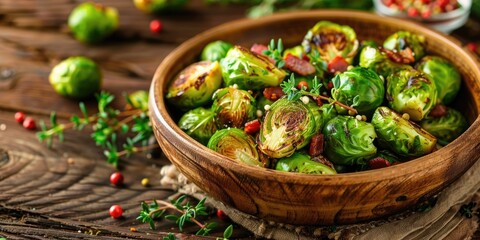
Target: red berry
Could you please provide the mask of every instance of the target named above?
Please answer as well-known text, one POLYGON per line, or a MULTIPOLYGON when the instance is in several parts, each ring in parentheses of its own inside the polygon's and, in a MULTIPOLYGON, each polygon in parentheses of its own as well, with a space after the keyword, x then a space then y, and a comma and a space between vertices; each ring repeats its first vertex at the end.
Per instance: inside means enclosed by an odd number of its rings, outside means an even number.
POLYGON ((22 124, 24 122, 25 118, 25 114, 22 112, 16 112, 14 116, 15 120, 19 123, 22 124))
POLYGON ((121 217, 123 213, 123 210, 121 206, 119 205, 114 205, 110 207, 109 212, 110 216, 113 218, 117 219, 121 217))
POLYGON ((384 0, 383 3, 388 7, 389 7, 395 3, 395 1, 393 0, 384 0))
POLYGON ((432 14, 430 9, 426 9, 426 10, 422 12, 422 17, 426 19, 431 17, 432 14))
POLYGON ((303 89, 301 88, 305 87, 305 90, 308 90, 309 86, 308 82, 304 81, 300 81, 297 85, 298 90, 299 89, 303 89))
POLYGON ((467 44, 467 48, 471 51, 475 53, 476 51, 477 53, 478 46, 475 42, 471 42, 467 44))
POLYGON ((216 214, 218 218, 225 221, 226 220, 228 220, 228 217, 222 210, 218 209, 216 214))
POLYGON ((120 172, 116 172, 111 174, 110 179, 111 184, 118 186, 122 184, 123 184, 124 179, 122 174, 120 172))
POLYGON ((408 8, 407 12, 408 16, 413 17, 419 16, 419 12, 417 8, 411 7, 409 8, 408 8))
POLYGON ((34 119, 30 117, 26 117, 23 122, 23 127, 26 129, 30 130, 34 130, 36 129, 36 125, 34 119))
POLYGON ((150 29, 152 33, 160 33, 162 31, 163 27, 162 23, 160 22, 162 21, 156 20, 152 20, 150 23, 150 29))

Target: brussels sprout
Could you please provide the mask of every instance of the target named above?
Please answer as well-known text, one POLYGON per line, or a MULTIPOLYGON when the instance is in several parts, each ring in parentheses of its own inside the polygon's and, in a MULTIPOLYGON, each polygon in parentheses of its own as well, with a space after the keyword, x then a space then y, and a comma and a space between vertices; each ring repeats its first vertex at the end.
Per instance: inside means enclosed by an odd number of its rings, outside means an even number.
POLYGON ((317 127, 316 119, 320 116, 320 111, 315 114, 310 110, 313 105, 305 104, 301 100, 291 101, 285 98, 281 98, 271 105, 269 111, 266 112, 257 142, 260 151, 273 158, 280 158, 292 155, 296 150, 306 146, 309 142, 312 136, 316 133, 317 127))
POLYGON ((468 128, 468 124, 466 119, 460 112, 456 110, 451 108, 447 108, 447 114, 441 117, 432 117, 428 116, 420 122, 420 126, 428 132, 438 138, 439 144, 444 145, 448 144, 459 136, 468 128))
POLYGON ((94 61, 84 57, 77 56, 75 57, 70 57, 56 65, 52 70, 49 76, 49 81, 56 92, 63 96, 75 99, 83 99, 88 98, 94 95, 94 93, 100 90, 102 83, 102 74, 100 69, 94 61))
POLYGON ((400 156, 411 157, 418 157, 432 152, 435 148, 437 140, 435 137, 414 123, 403 118, 398 114, 387 107, 382 106, 382 107, 377 108, 372 118, 372 122, 378 135, 378 141, 381 146, 389 149, 400 156))
POLYGON ((144 110, 148 110, 148 100, 149 96, 147 91, 141 90, 140 90, 132 93, 127 96, 127 101, 130 107, 133 108, 144 110))
POLYGON ((166 98, 170 103, 184 111, 198 107, 210 102, 213 94, 221 85, 222 79, 220 67, 218 62, 202 61, 190 65, 178 74, 174 80, 170 84, 167 91, 166 98))
POLYGON ((374 71, 385 78, 397 71, 404 69, 412 69, 411 65, 397 63, 390 60, 387 55, 378 48, 373 47, 369 46, 365 46, 360 53, 360 57, 359 64, 361 67, 365 67, 370 69, 374 71))
POLYGON ((255 143, 252 137, 241 130, 236 128, 230 128, 226 129, 222 129, 218 131, 212 136, 208 142, 207 147, 223 155, 233 159, 237 161, 242 162, 249 165, 263 167, 263 164, 259 160, 259 155, 256 148, 255 143))
POLYGON ((310 53, 315 49, 319 52, 323 60, 330 63, 334 58, 339 56, 345 59, 349 63, 351 63, 358 50, 359 44, 354 30, 350 27, 345 25, 341 25, 327 21, 319 21, 314 27, 309 30, 302 41, 302 45, 306 53, 310 53))
MULTIPOLYGON (((356 67, 352 69, 336 75, 332 81, 334 86, 331 90, 331 94, 334 99, 338 101, 354 108, 358 111, 359 114, 364 114, 371 115, 375 109, 382 104, 384 98, 385 90, 383 81, 374 71, 367 68, 360 67, 356 67)), ((339 107, 337 108, 341 109, 346 112, 346 109, 339 107)))
POLYGON ((377 137, 373 125, 367 122, 357 120, 356 118, 349 116, 337 116, 329 121, 323 129, 323 133, 325 137, 325 154, 328 159, 335 164, 346 165, 363 165, 369 159, 377 153, 377 149, 373 143, 374 139, 377 137))
POLYGON ((213 134, 217 131, 217 127, 214 118, 214 112, 210 109, 206 109, 202 107, 198 107, 187 112, 179 119, 178 125, 183 131, 196 140, 205 145, 206 145, 213 134))
POLYGON ((310 174, 336 174, 335 170, 322 163, 314 161, 310 159, 309 155, 297 152, 294 153, 294 154, 288 157, 279 159, 276 165, 275 169, 280 171, 289 172, 294 172, 310 174))
POLYGON ((232 44, 227 42, 218 40, 210 43, 205 46, 201 54, 201 60, 215 61, 219 61, 224 58, 227 54, 227 53, 233 46, 232 44))
POLYGON ((305 106, 312 112, 316 126, 316 128, 315 132, 321 132, 321 131, 326 123, 338 115, 337 111, 335 107, 335 104, 323 104, 322 106, 318 106, 316 103, 310 102, 305 106))
POLYGON ((284 71, 278 68, 265 56, 256 54, 245 48, 240 46, 235 46, 229 50, 225 58, 221 60, 222 75, 226 86, 230 86, 236 84, 242 89, 261 90, 266 87, 279 86, 287 74, 284 71))
POLYGON ((410 119, 414 121, 421 121, 435 106, 437 102, 437 92, 435 84, 423 73, 414 69, 409 70, 402 70, 390 75, 387 79, 387 93, 386 98, 390 107, 397 112, 406 113, 410 114, 410 119))
POLYGON ((82 42, 89 43, 93 43, 100 42, 118 28, 119 18, 116 8, 106 6, 96 3, 86 2, 79 5, 73 9, 68 18, 68 25, 76 39, 82 42))
POLYGON ((436 56, 425 56, 416 66, 417 69, 427 74, 430 78, 435 84, 437 89, 438 95, 437 100, 444 104, 448 104, 452 102, 455 98, 457 94, 460 89, 461 83, 461 76, 457 69, 447 60, 443 58, 436 56))
MULTIPOLYGON (((378 44, 373 40, 364 40, 360 42, 360 44, 359 48, 358 53, 360 53, 364 50, 363 49, 367 47, 378 48, 378 44)), ((356 57, 355 55, 353 65, 358 65, 360 60, 360 54, 356 54, 356 57)))
POLYGON ((164 11, 175 10, 179 9, 184 6, 185 6, 188 1, 189 0, 133 0, 135 6, 142 11, 146 13, 158 13, 164 11))
POLYGON ((424 45, 425 41, 425 36, 419 35, 406 31, 399 31, 389 36, 384 42, 383 45, 384 48, 396 51, 402 56, 408 58, 413 55, 413 61, 417 61, 422 58, 425 54, 425 49, 424 45))
POLYGON ((256 102, 249 92, 239 89, 232 87, 226 87, 228 88, 223 88, 216 91, 213 96, 214 101, 212 105, 212 109, 215 115, 215 120, 219 129, 230 127, 243 128, 245 123, 256 118, 256 102))

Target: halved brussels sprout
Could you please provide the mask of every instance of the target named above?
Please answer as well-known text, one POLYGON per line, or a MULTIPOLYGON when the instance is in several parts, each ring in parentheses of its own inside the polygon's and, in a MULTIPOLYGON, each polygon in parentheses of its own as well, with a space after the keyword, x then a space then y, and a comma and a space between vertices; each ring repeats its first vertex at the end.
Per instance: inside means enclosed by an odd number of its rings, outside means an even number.
POLYGON ((360 57, 359 64, 361 67, 365 67, 370 69, 374 71, 378 74, 386 78, 393 73, 400 70, 405 69, 412 69, 411 65, 397 63, 390 60, 387 55, 378 48, 373 47, 369 46, 365 46, 360 53, 360 57))
POLYGON ((323 133, 325 137, 325 154, 328 159, 335 164, 346 165, 364 165, 366 161, 377 153, 377 149, 373 143, 374 139, 377 137, 373 125, 370 123, 358 120, 356 118, 349 116, 337 116, 329 121, 323 129, 323 133))
POLYGON ((351 64, 358 50, 359 44, 355 32, 350 26, 342 25, 327 21, 319 21, 314 27, 309 30, 302 41, 302 45, 306 53, 310 53, 315 49, 319 52, 323 60, 329 63, 336 57, 341 57, 351 64))
POLYGON ((245 123, 256 118, 256 102, 250 93, 244 90, 239 89, 232 87, 228 87, 219 89, 214 93, 213 98, 214 101, 212 105, 212 109, 215 115, 215 120, 218 128, 220 129, 230 127, 243 128, 245 123))
POLYGON ((402 70, 390 75, 387 79, 387 93, 386 98, 388 101, 390 107, 397 112, 406 113, 410 114, 410 119, 414 121, 421 121, 435 106, 437 102, 437 90, 433 81, 431 81, 427 75, 414 69, 409 70, 402 70))
POLYGON ((170 103, 184 111, 198 107, 210 102, 213 94, 221 85, 222 81, 220 66, 218 62, 202 61, 190 65, 180 72, 170 84, 167 91, 166 98, 170 103))
POLYGON ((371 121, 378 135, 378 141, 381 146, 389 149, 395 153, 407 157, 418 157, 432 152, 435 148, 437 141, 435 137, 414 123, 403 118, 398 114, 387 107, 382 106, 376 109, 371 121))
POLYGON ((285 71, 276 67, 266 56, 257 54, 241 46, 234 46, 221 61, 222 74, 226 86, 231 86, 235 84, 241 89, 261 90, 266 87, 270 87, 279 86, 287 74, 285 71))
POLYGON ((457 94, 460 89, 461 83, 461 76, 457 69, 447 60, 441 57, 437 56, 425 56, 416 66, 417 69, 427 74, 430 78, 435 84, 437 89, 438 95, 437 99, 440 103, 447 104, 451 103, 455 98, 457 94))
POLYGON ((224 41, 219 40, 210 43, 206 45, 202 51, 201 56, 201 60, 215 61, 219 61, 224 58, 227 54, 227 53, 233 46, 232 44, 224 41))
POLYGON ((259 160, 259 155, 256 148, 254 140, 251 136, 247 134, 242 130, 236 128, 220 129, 211 137, 207 145, 211 149, 225 156, 233 159, 237 161, 242 162, 249 165, 263 167, 263 164, 259 160))
POLYGON ((320 117, 320 112, 314 114, 310 109, 311 105, 308 105, 299 100, 291 101, 285 98, 281 98, 271 105, 269 111, 266 112, 257 142, 260 151, 273 158, 280 158, 292 155, 296 150, 306 146, 309 142, 312 136, 316 133, 317 129, 316 117, 320 117))
POLYGON ((82 42, 89 43, 96 43, 101 41, 117 29, 119 24, 119 17, 117 9, 113 7, 109 7, 101 4, 89 2, 85 2, 75 7, 68 17, 68 25, 76 39, 82 42))
MULTIPOLYGON (((336 75, 332 81, 334 86, 331 90, 331 94, 334 99, 348 106, 355 108, 359 114, 364 114, 371 115, 375 109, 382 104, 385 92, 384 82, 374 71, 363 67, 356 67, 336 75)), ((337 106, 337 110, 346 112, 346 109, 337 106)))
POLYGON ((290 172, 294 172, 310 174, 336 174, 335 170, 322 163, 311 160, 309 155, 299 152, 295 152, 294 154, 288 157, 282 158, 277 161, 275 169, 281 171, 290 172))
POLYGON ((446 115, 439 117, 432 117, 428 116, 420 122, 421 127, 423 128, 431 134, 438 138, 439 144, 444 145, 449 143, 461 135, 468 127, 468 123, 464 116, 460 112, 456 110, 448 107, 446 115))
POLYGON ((424 45, 425 41, 425 36, 419 35, 406 31, 399 31, 389 36, 384 42, 383 45, 384 48, 396 51, 398 53, 405 59, 413 57, 409 63, 420 60, 425 54, 425 49, 424 45))
POLYGON ((202 107, 198 107, 187 112, 179 119, 178 125, 182 130, 190 136, 204 145, 206 145, 213 134, 217 131, 217 127, 214 118, 214 112, 210 109, 206 109, 202 107))

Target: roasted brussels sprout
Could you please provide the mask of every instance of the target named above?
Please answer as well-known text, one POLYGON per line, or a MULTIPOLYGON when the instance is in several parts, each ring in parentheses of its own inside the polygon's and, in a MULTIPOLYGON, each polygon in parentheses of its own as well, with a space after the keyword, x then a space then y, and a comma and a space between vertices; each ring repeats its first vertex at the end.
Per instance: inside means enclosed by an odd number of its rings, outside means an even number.
POLYGON ((378 141, 381 146, 389 149, 400 156, 411 157, 418 157, 432 152, 435 148, 437 141, 435 137, 414 123, 403 118, 398 114, 387 107, 382 106, 376 109, 371 121, 378 135, 378 141))
POLYGON ((233 159, 237 161, 242 162, 249 165, 263 167, 263 164, 259 160, 259 155, 256 148, 255 143, 252 137, 241 130, 236 128, 229 128, 227 129, 223 129, 216 131, 214 135, 210 139, 207 145, 207 147, 223 155, 233 159))
POLYGON ((187 112, 179 119, 178 125, 182 130, 190 136, 204 145, 207 145, 209 140, 213 134, 217 131, 217 127, 214 118, 214 112, 210 109, 206 109, 202 107, 198 107, 187 112))
POLYGON ((82 42, 89 43, 93 43, 100 42, 118 28, 119 18, 116 8, 106 6, 96 3, 86 2, 77 6, 70 14, 68 20, 68 25, 76 39, 82 42))
POLYGON ((221 66, 223 78, 226 86, 230 86, 237 84, 240 89, 262 90, 263 88, 268 87, 279 86, 287 74, 282 70, 276 67, 266 56, 257 54, 250 51, 250 50, 240 46, 235 46, 229 50, 225 58, 221 60, 221 66))
POLYGON ((52 70, 49 76, 49 81, 56 92, 63 96, 75 99, 85 99, 93 96, 95 92, 100 90, 102 83, 102 74, 100 69, 96 63, 90 59, 85 57, 77 56, 75 57, 70 57, 57 64, 52 70))
POLYGON ((213 96, 214 101, 212 105, 212 109, 215 115, 215 121, 219 129, 230 127, 243 128, 245 123, 256 118, 256 102, 249 92, 239 89, 232 87, 226 87, 228 88, 223 88, 216 91, 213 96))
POLYGON ((297 150, 307 145, 318 128, 315 120, 321 115, 320 111, 314 114, 310 109, 313 105, 308 105, 299 100, 291 101, 285 98, 281 98, 271 105, 269 111, 266 112, 257 142, 260 151, 273 158, 280 158, 290 156, 297 150))
POLYGON ((307 106, 312 113, 313 113, 316 125, 316 131, 314 132, 321 132, 326 123, 338 115, 338 113, 335 107, 335 104, 324 104, 320 107, 315 103, 310 102, 307 106))
POLYGON ((359 64, 361 67, 365 67, 370 69, 374 71, 385 78, 397 71, 404 69, 412 69, 411 65, 397 63, 390 60, 387 55, 378 48, 373 47, 369 46, 365 46, 360 53, 360 57, 359 64))
POLYGON ((158 13, 164 11, 172 10, 176 10, 184 6, 188 1, 189 0, 133 0, 135 6, 142 11, 146 13, 158 13))
POLYGON ((435 106, 437 102, 437 91, 434 82, 429 79, 429 77, 421 72, 414 69, 409 70, 402 70, 390 75, 387 79, 387 93, 386 98, 390 107, 397 112, 408 113, 412 121, 421 121, 435 106))
POLYGON ((425 36, 419 35, 406 31, 399 31, 389 36, 384 42, 383 45, 384 48, 395 51, 400 54, 404 60, 408 61, 404 63, 412 63, 417 61, 422 58, 425 54, 425 49, 424 45, 425 41, 425 36))
POLYGON ((348 165, 364 165, 365 161, 369 159, 377 153, 377 149, 373 143, 374 140, 377 136, 373 126, 371 123, 360 121, 353 117, 349 116, 337 116, 328 122, 323 129, 323 133, 325 137, 325 155, 333 164, 348 165))
POLYGON ((463 133, 468 127, 468 123, 464 116, 460 112, 456 110, 448 107, 445 115, 440 117, 432 117, 428 116, 420 122, 420 126, 428 132, 438 138, 438 143, 442 145, 446 145, 455 139, 463 133))
POLYGON ((219 61, 224 58, 227 54, 227 53, 233 46, 232 44, 224 41, 219 40, 210 43, 206 45, 202 51, 201 56, 201 60, 215 61, 219 61))
MULTIPOLYGON (((348 106, 355 108, 359 114, 364 114, 368 115, 372 114, 375 109, 382 104, 385 92, 384 82, 374 71, 363 67, 356 67, 352 69, 336 75, 332 81, 334 86, 331 90, 331 94, 334 99, 348 106)), ((346 109, 339 107, 337 110, 346 112, 346 109)))
POLYGON ((310 53, 315 49, 319 52, 323 60, 328 63, 332 61, 336 57, 341 57, 351 64, 358 50, 359 44, 355 32, 350 26, 342 25, 327 21, 319 21, 314 27, 309 30, 302 41, 302 45, 306 53, 310 53))
POLYGON ((221 85, 222 79, 220 67, 218 62, 202 61, 190 65, 177 75, 175 79, 170 84, 166 96, 166 98, 170 103, 184 111, 198 107, 210 102, 213 94, 221 85))
POLYGON ((147 91, 143 90, 139 90, 127 95, 127 101, 130 108, 134 108, 144 110, 148 110, 148 100, 149 96, 147 91))
POLYGON ((288 157, 283 158, 279 159, 276 165, 275 169, 281 171, 290 172, 294 172, 310 174, 336 174, 335 170, 322 163, 311 160, 309 155, 297 152, 294 153, 294 154, 288 157))
POLYGON ((461 76, 457 69, 447 60, 443 58, 436 56, 425 56, 416 66, 417 69, 427 74, 430 78, 435 84, 437 89, 438 95, 437 100, 444 104, 448 104, 452 102, 455 98, 457 94, 460 89, 461 83, 461 76))

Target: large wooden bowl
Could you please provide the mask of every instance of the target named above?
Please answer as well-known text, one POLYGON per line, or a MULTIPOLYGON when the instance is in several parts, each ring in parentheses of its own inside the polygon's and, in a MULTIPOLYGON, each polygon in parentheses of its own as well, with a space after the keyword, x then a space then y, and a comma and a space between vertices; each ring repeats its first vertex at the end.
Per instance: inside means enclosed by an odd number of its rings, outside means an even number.
POLYGON ((245 19, 225 24, 200 34, 187 41, 172 52, 158 67, 151 86, 150 95, 150 109, 155 133, 158 141, 165 154, 183 174, 212 197, 246 213, 266 219, 285 223, 321 225, 326 224, 347 224, 382 217, 412 207, 425 197, 429 197, 436 193, 463 174, 480 156, 480 69, 472 56, 446 36, 413 23, 397 19, 381 17, 368 13, 348 11, 311 11, 280 14, 256 20, 245 19), (327 20, 351 26, 355 29, 359 39, 374 39, 380 42, 395 31, 405 30, 424 35, 427 40, 428 52, 447 58, 456 65, 463 77, 463 85, 456 105, 467 117, 471 125, 465 133, 444 148, 421 158, 387 168, 355 173, 332 175, 311 175, 280 172, 268 169, 262 169, 235 162, 201 145, 179 129, 176 124, 178 117, 176 109, 168 109, 164 99, 167 83, 186 66, 198 60, 202 48, 209 42, 221 39, 240 45, 249 46, 254 43, 268 43, 271 38, 282 38, 286 46, 291 46, 300 42, 307 30, 320 20, 327 20))

